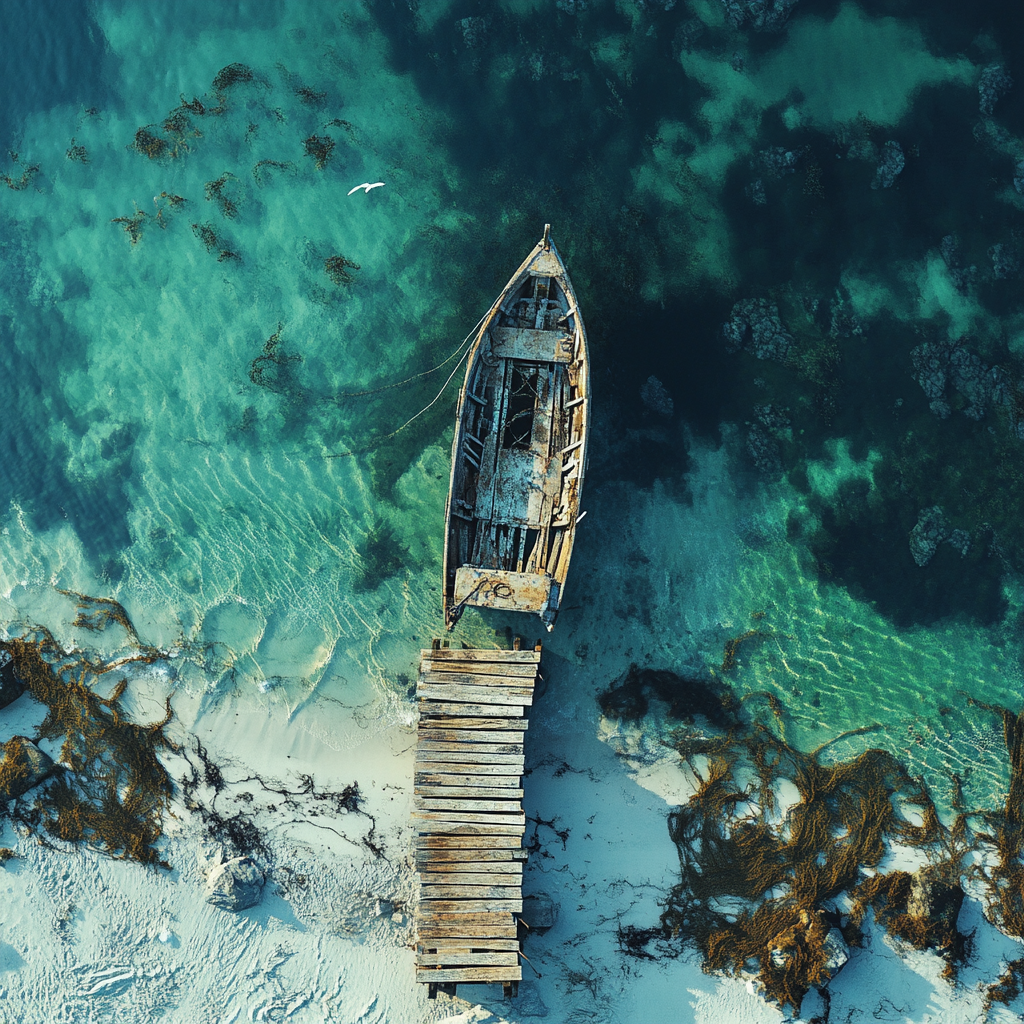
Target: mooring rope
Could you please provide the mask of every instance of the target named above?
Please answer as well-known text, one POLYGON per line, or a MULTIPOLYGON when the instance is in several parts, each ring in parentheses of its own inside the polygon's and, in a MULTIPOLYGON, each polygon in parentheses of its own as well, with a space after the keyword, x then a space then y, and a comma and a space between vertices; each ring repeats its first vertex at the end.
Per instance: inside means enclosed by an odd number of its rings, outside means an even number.
POLYGON ((451 382, 469 351, 468 345, 489 314, 490 310, 484 314, 458 347, 446 360, 429 370, 425 371, 399 382, 368 391, 345 394, 338 397, 355 397, 377 393, 397 387, 432 373, 441 368, 462 352, 461 356, 444 384, 435 397, 425 406, 395 430, 375 438, 371 444, 358 448, 349 449, 343 452, 327 454, 324 458, 331 459, 350 457, 372 451, 403 431, 438 402, 451 382))

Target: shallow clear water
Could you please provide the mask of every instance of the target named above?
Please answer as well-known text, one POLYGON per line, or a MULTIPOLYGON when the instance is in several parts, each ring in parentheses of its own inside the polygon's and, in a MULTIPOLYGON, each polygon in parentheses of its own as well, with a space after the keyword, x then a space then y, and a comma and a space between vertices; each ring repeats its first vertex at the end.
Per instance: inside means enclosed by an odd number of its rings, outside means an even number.
MULTIPOLYGON (((292 707, 310 698, 405 692, 419 646, 440 632, 439 570, 455 388, 393 441, 363 452, 433 399, 448 370, 378 392, 443 361, 462 339, 550 220, 587 315, 595 377, 595 435, 585 506, 564 614, 547 648, 609 682, 630 661, 719 673, 726 641, 756 627, 726 677, 741 692, 771 691, 785 703, 789 738, 809 747, 870 723, 881 728, 835 749, 877 742, 899 752, 943 794, 955 770, 976 802, 996 798, 1005 779, 998 734, 963 696, 1016 707, 1020 696, 1020 479, 1007 403, 970 419, 950 384, 952 415, 940 420, 915 376, 912 351, 925 340, 955 340, 1018 387, 1024 320, 1019 294, 1024 202, 1012 182, 1024 151, 1024 106, 1016 84, 979 109, 979 76, 1001 62, 1019 79, 1008 42, 1021 28, 1000 5, 909 5, 801 3, 779 33, 732 28, 719 0, 592 2, 508 0, 491 8, 443 0, 422 3, 50 4, 16 15, 1 73, 13 99, 0 122, 10 181, 25 188, 0 188, 0 596, 7 630, 40 621, 75 641, 58 587, 120 600, 148 642, 181 646, 180 680, 199 692, 264 692, 292 707), (728 351, 721 331, 736 301, 770 296, 796 346, 787 361, 728 351), (925 567, 911 558, 910 537, 921 510, 937 505, 972 540, 969 557, 943 544, 925 567), (750 426, 768 403, 789 423, 773 429, 777 458, 757 466, 750 426), (873 188, 886 142, 899 142, 906 164, 889 186, 873 188), (674 400, 668 417, 640 397, 652 374, 674 400), (830 328, 827 311, 836 298, 860 320, 856 332, 830 328), (218 71, 240 61, 254 78, 213 90, 218 71), (165 145, 151 158, 131 145, 143 125, 165 145), (335 145, 320 169, 303 143, 315 135, 335 145), (334 255, 358 265, 338 284, 323 266, 334 255), (182 102, 201 101, 170 133, 162 124, 182 102), (941 255, 945 236, 956 235, 960 256, 941 255), (385 187, 347 195, 361 181, 385 187)), ((467 613, 458 639, 488 641, 505 621, 467 613)))

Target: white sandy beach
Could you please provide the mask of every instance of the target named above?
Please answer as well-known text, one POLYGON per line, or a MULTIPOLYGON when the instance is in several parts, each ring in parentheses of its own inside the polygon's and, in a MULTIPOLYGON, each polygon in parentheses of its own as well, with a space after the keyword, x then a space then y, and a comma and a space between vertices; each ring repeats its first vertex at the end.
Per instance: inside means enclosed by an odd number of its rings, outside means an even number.
MULTIPOLYGON (((704 975, 692 950, 659 962, 626 956, 616 940, 620 926, 656 924, 659 897, 678 877, 677 855, 666 831, 666 812, 692 788, 671 754, 649 743, 649 732, 600 720, 592 672, 552 653, 544 657, 548 688, 533 709, 527 740, 527 844, 534 847, 524 878, 524 893, 547 893, 561 906, 556 926, 524 941, 524 978, 517 1000, 503 1001, 500 986, 461 986, 457 998, 427 999, 425 988, 414 983, 412 914, 417 889, 411 855, 412 705, 384 694, 356 709, 316 698, 289 717, 285 707, 240 696, 201 699, 176 688, 171 734, 179 743, 199 739, 228 782, 216 805, 225 814, 250 809, 271 850, 262 904, 236 914, 210 906, 203 899, 203 865, 217 851, 202 835, 201 821, 175 802, 162 849, 174 869, 154 871, 84 850, 47 850, 6 823, 0 842, 19 854, 0 871, 0 1021, 11 1024, 276 1021, 505 1021, 724 1022, 778 1022, 786 1019, 741 981, 704 975), (275 789, 296 789, 303 772, 327 790, 358 781, 366 814, 326 814, 323 801, 268 792, 253 776, 275 789), (374 817, 377 857, 362 843, 371 827, 374 817)), ((973 1022, 982 1019, 981 990, 1021 948, 985 922, 979 904, 968 898, 961 916, 961 927, 976 930, 976 954, 954 987, 941 979, 942 960, 898 946, 876 930, 831 984, 831 1021, 973 1022)), ((144 670, 132 677, 126 705, 137 720, 155 720, 171 681, 169 673, 144 670)), ((42 718, 40 707, 24 695, 0 713, 0 740, 32 730, 42 718)), ((805 1001, 804 1020, 822 1009, 814 993, 805 1001)), ((1020 1019, 1007 1008, 995 1008, 990 1021, 1020 1019)), ((166 762, 178 777, 185 762, 172 754, 166 762)))

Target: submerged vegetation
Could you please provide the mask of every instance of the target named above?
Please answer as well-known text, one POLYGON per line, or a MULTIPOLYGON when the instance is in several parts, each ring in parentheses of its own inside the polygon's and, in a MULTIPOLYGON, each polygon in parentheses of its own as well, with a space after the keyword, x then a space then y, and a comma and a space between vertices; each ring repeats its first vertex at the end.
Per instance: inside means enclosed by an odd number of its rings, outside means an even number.
POLYGON ((327 164, 335 147, 335 141, 328 136, 321 136, 314 134, 305 139, 303 143, 305 151, 314 161, 315 167, 319 170, 323 170, 327 164))
POLYGON ((408 566, 410 556, 407 548, 402 545, 392 526, 378 515, 369 526, 364 543, 360 547, 358 553, 359 557, 353 587, 356 592, 364 592, 375 589, 387 579, 396 576, 408 566))
POLYGON ((350 270, 360 270, 360 265, 341 255, 333 255, 324 260, 324 269, 331 281, 336 285, 349 284, 353 279, 350 270))
POLYGON ((276 331, 266 340, 261 354, 250 363, 249 377, 253 384, 270 391, 278 393, 294 392, 295 388, 291 373, 288 368, 290 364, 303 361, 300 354, 286 354, 280 350, 280 343, 284 325, 279 322, 276 331))
POLYGON ((0 180, 10 189, 14 191, 21 191, 27 188, 34 180, 40 169, 40 165, 36 164, 27 165, 21 164, 18 152, 10 152, 9 157, 12 162, 21 167, 21 174, 16 178, 7 173, 0 175, 0 180))
POLYGON ((236 177, 232 173, 225 171, 216 180, 205 182, 204 191, 206 201, 214 201, 225 217, 233 219, 238 215, 237 194, 238 189, 236 177), (228 185, 233 182, 237 184, 229 190, 228 185), (236 193, 233 197, 232 192, 236 193))

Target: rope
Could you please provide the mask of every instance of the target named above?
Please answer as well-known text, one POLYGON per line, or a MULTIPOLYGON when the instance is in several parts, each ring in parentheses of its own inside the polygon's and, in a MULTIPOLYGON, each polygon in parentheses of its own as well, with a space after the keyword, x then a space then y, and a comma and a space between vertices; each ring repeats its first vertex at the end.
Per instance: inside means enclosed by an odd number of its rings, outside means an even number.
POLYGON ((409 383, 422 377, 430 375, 443 367, 455 357, 473 336, 487 315, 486 313, 456 350, 441 363, 427 370, 416 374, 404 380, 373 389, 354 392, 343 392, 338 394, 336 398, 347 398, 362 397, 380 393, 409 383))
POLYGON ((360 448, 349 449, 345 451, 326 455, 326 459, 345 458, 372 451, 404 430, 437 403, 458 371, 469 350, 466 346, 489 314, 484 314, 453 354, 442 363, 432 369, 416 375, 398 384, 387 385, 374 391, 354 393, 350 396, 371 394, 404 384, 433 372, 440 368, 465 349, 441 389, 431 401, 397 429, 378 437, 370 444, 360 448))

